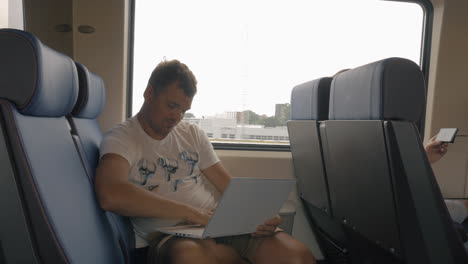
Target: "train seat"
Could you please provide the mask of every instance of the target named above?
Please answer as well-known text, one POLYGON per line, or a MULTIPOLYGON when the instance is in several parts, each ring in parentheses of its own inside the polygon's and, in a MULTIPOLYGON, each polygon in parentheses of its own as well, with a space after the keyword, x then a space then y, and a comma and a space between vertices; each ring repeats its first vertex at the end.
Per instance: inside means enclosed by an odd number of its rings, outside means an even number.
POLYGON ((291 140, 291 146, 293 157, 293 162, 298 165, 303 165, 308 164, 312 167, 294 166, 295 172, 297 178, 299 195, 309 203, 329 214, 330 210, 326 185, 327 185, 323 169, 320 141, 320 136, 318 132, 319 125, 321 120, 327 119, 328 113, 329 90, 332 78, 325 77, 298 85, 293 88, 291 95, 291 120, 287 123, 289 135, 293 137, 291 140), (310 175, 313 170, 314 172, 312 178, 310 175), (302 153, 313 151, 315 153, 302 153), (307 161, 300 160, 305 158, 307 161))
POLYGON ((294 169, 294 173, 297 180, 297 187, 300 199, 304 207, 309 223, 316 237, 317 241, 324 256, 330 263, 349 263, 349 259, 346 251, 346 241, 339 222, 334 219, 329 197, 327 174, 324 167, 321 140, 320 127, 323 121, 328 119, 329 97, 332 78, 328 77, 324 77, 295 86, 292 91, 291 96, 291 120, 287 123, 294 169))
POLYGON ((467 257, 462 244, 454 229, 421 142, 417 124, 424 117, 425 99, 424 80, 419 66, 410 60, 399 58, 388 58, 344 72, 335 77, 331 86, 329 112, 329 120, 323 122, 322 140, 332 208, 334 218, 341 220, 343 230, 349 243, 350 255, 353 263, 466 263, 467 257))
POLYGON ((300 84, 294 87, 291 93, 291 120, 315 120, 319 121, 328 119, 330 87, 332 81, 332 77, 325 77, 300 84))
POLYGON ((90 71, 83 65, 79 63, 75 63, 77 69, 79 84, 79 91, 77 101, 72 111, 67 117, 70 122, 72 133, 81 144, 82 146, 82 155, 87 164, 85 167, 92 182, 94 182, 95 170, 97 166, 99 157, 99 148, 102 138, 102 134, 97 119, 104 107, 105 103, 105 88, 103 80, 98 76, 90 71))
POLYGON ((1 133, 0 142, 3 146, 0 152, 2 191, 12 194, 0 204, 2 226, 1 230, 1 263, 125 263, 124 258, 107 219, 97 202, 93 187, 88 178, 72 139, 69 124, 65 116, 71 112, 78 96, 78 76, 74 62, 66 56, 51 49, 30 33, 11 29, 1 29, 0 34, 0 110, 1 133))
MULTIPOLYGON (((105 88, 103 80, 97 75, 91 72, 82 64, 76 62, 79 84, 79 91, 77 101, 71 113, 67 118, 70 122, 72 135, 85 168, 91 183, 94 184, 95 171, 98 165, 99 153, 99 147, 102 140, 102 134, 97 119, 103 109, 105 102, 105 88)), ((105 212, 114 231, 114 234, 128 263, 132 263, 132 252, 135 247, 134 235, 132 226, 128 218, 109 212, 105 212)))

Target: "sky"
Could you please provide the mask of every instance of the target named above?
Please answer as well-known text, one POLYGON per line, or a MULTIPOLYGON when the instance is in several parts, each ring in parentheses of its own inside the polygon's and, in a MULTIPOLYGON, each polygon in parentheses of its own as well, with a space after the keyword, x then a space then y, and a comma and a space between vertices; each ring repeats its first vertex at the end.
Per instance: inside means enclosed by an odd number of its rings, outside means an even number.
POLYGON ((178 59, 192 70, 198 81, 198 92, 193 101, 191 111, 196 117, 211 116, 228 111, 251 110, 259 114, 274 115, 276 103, 289 103, 291 90, 296 85, 319 78, 332 75, 342 69, 355 67, 389 57, 401 57, 410 59, 419 64, 421 46, 423 11, 418 4, 373 0, 287 0, 238 0, 234 1, 214 0, 175 0, 171 1, 137 0, 136 4, 133 82, 133 113, 137 113, 143 102, 143 92, 153 69, 162 60, 178 59))

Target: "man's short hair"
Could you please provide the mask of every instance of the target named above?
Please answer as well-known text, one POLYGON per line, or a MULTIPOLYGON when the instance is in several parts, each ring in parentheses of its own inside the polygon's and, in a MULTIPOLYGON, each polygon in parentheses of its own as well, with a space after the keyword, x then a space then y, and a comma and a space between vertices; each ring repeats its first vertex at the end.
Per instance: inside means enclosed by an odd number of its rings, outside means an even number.
POLYGON ((152 86, 157 95, 161 92, 166 90, 167 87, 175 82, 178 82, 179 86, 184 92, 188 97, 192 97, 196 94, 197 90, 197 81, 194 75, 190 69, 183 63, 177 60, 170 60, 168 61, 164 60, 158 64, 152 73, 148 83, 152 86))

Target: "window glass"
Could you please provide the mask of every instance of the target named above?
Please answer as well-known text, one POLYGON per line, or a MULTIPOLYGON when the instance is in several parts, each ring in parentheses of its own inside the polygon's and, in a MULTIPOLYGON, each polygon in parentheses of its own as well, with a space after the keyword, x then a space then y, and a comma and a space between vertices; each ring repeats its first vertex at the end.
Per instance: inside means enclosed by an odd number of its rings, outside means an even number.
POLYGON ((203 127, 211 141, 265 144, 289 144, 286 123, 290 114, 290 92, 295 85, 315 79, 332 75, 342 69, 351 68, 388 57, 404 57, 419 64, 423 23, 423 10, 419 5, 412 3, 370 0, 333 0, 321 1, 299 0, 280 1, 270 0, 242 0, 230 1, 208 0, 187 1, 177 0, 171 1, 139 0, 135 2, 135 21, 133 95, 133 114, 137 113, 143 102, 143 93, 150 75, 155 66, 164 59, 178 59, 189 66, 198 79, 198 92, 194 99, 191 109, 184 118, 203 127))

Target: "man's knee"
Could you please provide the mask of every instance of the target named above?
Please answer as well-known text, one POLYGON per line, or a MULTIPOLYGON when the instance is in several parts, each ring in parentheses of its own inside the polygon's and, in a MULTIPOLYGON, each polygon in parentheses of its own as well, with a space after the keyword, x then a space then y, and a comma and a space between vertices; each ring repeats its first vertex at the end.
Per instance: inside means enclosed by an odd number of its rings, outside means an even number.
POLYGON ((285 249, 284 251, 280 253, 277 257, 279 261, 277 262, 279 263, 302 264, 314 264, 316 263, 315 258, 308 248, 303 244, 301 243, 295 243, 291 245, 282 245, 283 249, 285 249))
POLYGON ((264 240, 260 245, 257 251, 255 258, 257 263, 277 263, 300 264, 312 264, 316 263, 315 258, 308 248, 301 242, 284 233, 280 233, 272 237, 264 240))
POLYGON ((301 263, 308 264, 315 264, 316 262, 315 258, 309 249, 308 249, 302 244, 300 244, 293 248, 289 248, 289 256, 290 262, 287 263, 298 263, 303 264, 301 263))
POLYGON ((170 264, 201 263, 216 263, 214 257, 211 253, 209 249, 209 242, 201 240, 183 239, 176 239, 169 242, 164 251, 166 255, 165 259, 169 260, 170 264))

